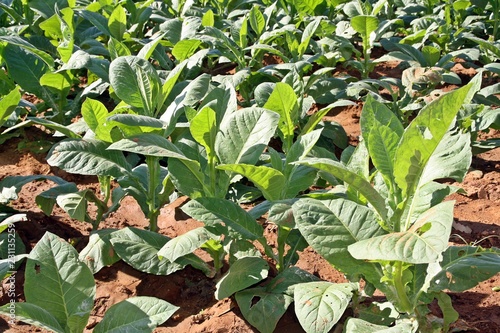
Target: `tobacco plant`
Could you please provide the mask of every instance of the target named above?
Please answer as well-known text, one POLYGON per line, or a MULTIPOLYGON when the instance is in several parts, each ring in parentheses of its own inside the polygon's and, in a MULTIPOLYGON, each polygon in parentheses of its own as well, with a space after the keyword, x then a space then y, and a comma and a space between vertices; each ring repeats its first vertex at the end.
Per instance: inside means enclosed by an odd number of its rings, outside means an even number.
MULTIPOLYGON (((454 124, 455 117, 463 103, 471 100, 473 94, 478 90, 479 76, 468 85, 445 95, 425 107, 405 129, 396 116, 383 105, 371 99, 367 101, 361 116, 362 141, 356 149, 357 169, 328 159, 310 160, 299 162, 319 169, 336 177, 345 183, 345 197, 327 200, 301 199, 293 205, 295 219, 299 229, 310 245, 326 258, 330 263, 353 279, 363 278, 367 283, 366 292, 370 293, 375 288, 381 290, 399 313, 396 323, 402 332, 413 332, 417 330, 415 323, 408 322, 403 318, 417 318, 419 332, 430 332, 436 323, 426 321, 427 306, 435 297, 444 314, 442 329, 446 332, 456 316, 449 297, 443 290, 464 291, 498 272, 499 250, 492 248, 448 246, 453 219, 453 201, 443 201, 447 195, 456 191, 455 187, 434 181, 443 178, 463 179, 471 160, 469 135, 460 132, 454 124), (369 159, 376 169, 369 173, 369 159), (463 266, 474 267, 464 272, 463 266)), ((352 324, 348 322, 346 332, 354 332, 372 325, 357 319, 352 324)))
MULTIPOLYGON (((78 253, 71 245, 53 234, 47 232, 29 254, 26 265, 24 292, 26 302, 9 303, 0 307, 0 313, 10 316, 13 307, 17 319, 41 328, 57 333, 84 332, 91 312, 93 308, 96 289, 92 273, 88 267, 78 259, 78 253)), ((106 332, 130 329, 136 332, 152 332, 154 328, 167 320, 178 308, 163 300, 152 297, 133 297, 116 304, 110 307, 101 321, 94 327, 93 332, 106 332)))

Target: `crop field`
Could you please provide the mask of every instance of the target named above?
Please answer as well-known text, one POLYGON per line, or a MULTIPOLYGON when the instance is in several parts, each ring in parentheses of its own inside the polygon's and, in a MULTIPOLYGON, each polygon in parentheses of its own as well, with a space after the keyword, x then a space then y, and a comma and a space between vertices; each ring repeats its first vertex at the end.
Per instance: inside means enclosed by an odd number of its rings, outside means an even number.
POLYGON ((0 0, 0 332, 114 333, 127 332, 329 333, 500 332, 500 0, 147 0, 0 0))

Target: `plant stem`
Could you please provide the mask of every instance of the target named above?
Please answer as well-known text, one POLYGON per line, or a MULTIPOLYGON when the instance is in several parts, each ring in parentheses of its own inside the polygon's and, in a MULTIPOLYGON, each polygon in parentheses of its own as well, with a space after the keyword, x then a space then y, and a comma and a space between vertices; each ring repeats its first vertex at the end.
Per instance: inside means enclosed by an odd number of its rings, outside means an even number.
POLYGON ((400 309, 399 310, 404 312, 411 315, 414 311, 412 304, 408 297, 406 293, 406 289, 405 285, 403 281, 403 262, 397 261, 395 264, 394 283, 399 301, 399 305, 400 309))
POLYGON ((148 169, 148 192, 147 196, 148 208, 149 230, 157 233, 157 220, 159 213, 159 209, 156 203, 156 188, 158 183, 157 181, 159 172, 158 167, 159 167, 158 158, 153 156, 146 156, 146 161, 148 169))

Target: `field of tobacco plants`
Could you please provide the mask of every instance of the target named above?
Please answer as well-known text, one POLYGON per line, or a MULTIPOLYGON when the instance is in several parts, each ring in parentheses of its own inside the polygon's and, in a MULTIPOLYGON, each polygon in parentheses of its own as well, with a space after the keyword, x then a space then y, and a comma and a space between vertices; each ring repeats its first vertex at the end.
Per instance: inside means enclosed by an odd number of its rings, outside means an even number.
POLYGON ((147 0, 0 0, 0 223, 0 332, 239 332, 369 333, 374 332, 500 332, 500 0, 147 0))

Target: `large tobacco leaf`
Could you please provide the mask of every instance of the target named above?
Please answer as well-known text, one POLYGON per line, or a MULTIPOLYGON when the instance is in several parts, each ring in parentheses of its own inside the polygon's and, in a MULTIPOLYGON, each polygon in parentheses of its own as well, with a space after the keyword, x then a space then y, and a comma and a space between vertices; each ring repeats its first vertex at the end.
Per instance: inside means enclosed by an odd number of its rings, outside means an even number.
POLYGON ((132 171, 130 167, 122 152, 107 150, 109 144, 102 141, 87 139, 88 140, 68 139, 60 142, 54 145, 49 152, 47 159, 49 165, 58 167, 68 172, 77 174, 90 175, 108 175, 119 179, 123 174, 128 174, 132 171))
POLYGON ((256 163, 260 155, 271 138, 274 134, 280 117, 277 113, 260 108, 246 108, 231 114, 228 118, 225 118, 220 127, 220 131, 217 133, 215 149, 221 163, 224 164, 235 164, 239 163, 254 164, 256 163))

